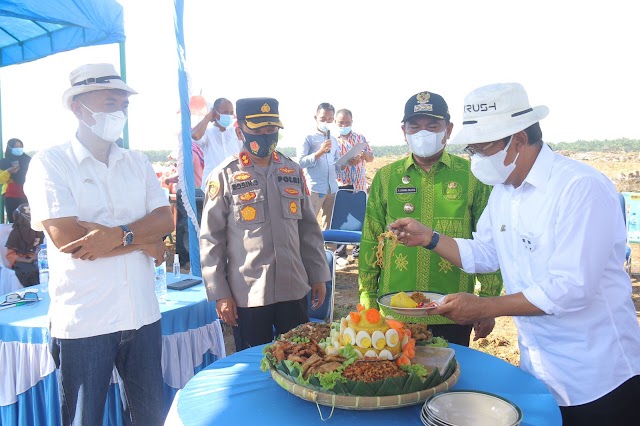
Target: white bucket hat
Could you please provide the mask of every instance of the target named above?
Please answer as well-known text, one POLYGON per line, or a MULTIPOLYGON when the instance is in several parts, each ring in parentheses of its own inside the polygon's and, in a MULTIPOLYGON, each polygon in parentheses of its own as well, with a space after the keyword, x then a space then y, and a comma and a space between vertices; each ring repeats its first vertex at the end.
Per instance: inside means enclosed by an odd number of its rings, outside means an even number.
POLYGON ((485 86, 474 90, 465 97, 462 129, 452 140, 449 144, 465 145, 490 142, 502 139, 523 130, 536 123, 547 116, 549 111, 546 106, 531 107, 524 87, 517 83, 500 83, 485 86))
POLYGON ((69 109, 74 96, 84 93, 100 90, 115 89, 123 90, 132 94, 138 94, 122 80, 112 64, 103 63, 101 64, 88 64, 80 66, 71 72, 69 78, 71 87, 64 92, 62 99, 64 106, 69 109))

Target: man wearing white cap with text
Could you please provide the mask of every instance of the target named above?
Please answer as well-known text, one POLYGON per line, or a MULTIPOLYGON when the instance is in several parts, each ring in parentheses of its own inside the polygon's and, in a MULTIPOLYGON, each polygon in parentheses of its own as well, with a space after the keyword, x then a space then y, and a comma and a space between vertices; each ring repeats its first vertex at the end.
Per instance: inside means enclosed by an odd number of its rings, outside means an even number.
POLYGON ((77 132, 66 144, 55 146, 40 152, 33 159, 26 178, 25 191, 30 202, 33 229, 45 231, 52 244, 48 245, 50 273, 50 306, 51 352, 58 368, 62 421, 64 425, 102 425, 105 402, 114 366, 121 377, 126 416, 133 424, 156 425, 164 423, 163 384, 161 361, 162 349, 159 308, 154 289, 154 265, 163 262, 164 248, 162 237, 173 230, 172 214, 150 162, 140 153, 119 148, 115 143, 121 135, 126 122, 129 96, 136 93, 119 76, 112 64, 88 64, 75 69, 70 75, 71 87, 63 94, 63 103, 78 119, 77 132))
POLYGON ((429 246, 439 255, 469 273, 482 273, 501 269, 507 296, 480 298, 468 293, 448 295, 441 306, 431 312, 464 324, 500 316, 513 316, 518 329, 522 368, 546 383, 559 404, 564 425, 633 424, 640 388, 640 329, 632 301, 629 277, 623 269, 626 239, 626 231, 615 187, 604 175, 589 166, 554 153, 542 140, 542 133, 538 122, 549 113, 546 106, 531 107, 524 89, 519 83, 489 85, 475 90, 465 98, 462 130, 451 143, 466 145, 465 151, 471 155, 471 170, 479 180, 495 186, 472 239, 452 239, 411 219, 399 219, 390 225, 402 243, 411 246, 429 246))

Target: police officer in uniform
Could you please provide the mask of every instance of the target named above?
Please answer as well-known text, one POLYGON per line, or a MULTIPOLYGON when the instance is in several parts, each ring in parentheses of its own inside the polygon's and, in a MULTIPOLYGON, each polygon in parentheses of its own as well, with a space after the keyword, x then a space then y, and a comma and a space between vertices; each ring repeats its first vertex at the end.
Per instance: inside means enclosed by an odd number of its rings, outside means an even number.
POLYGON ((270 342, 273 337, 273 326, 277 333, 283 333, 308 320, 307 294, 311 290, 312 308, 323 304, 326 292, 325 282, 331 278, 325 258, 323 237, 313 211, 301 168, 292 160, 276 151, 279 128, 283 128, 278 111, 278 100, 271 98, 249 98, 237 100, 236 107, 238 126, 235 130, 239 139, 243 142, 243 150, 234 158, 223 164, 210 175, 204 205, 200 238, 203 277, 205 281, 209 301, 215 300, 218 317, 224 322, 233 326, 236 350, 270 342))

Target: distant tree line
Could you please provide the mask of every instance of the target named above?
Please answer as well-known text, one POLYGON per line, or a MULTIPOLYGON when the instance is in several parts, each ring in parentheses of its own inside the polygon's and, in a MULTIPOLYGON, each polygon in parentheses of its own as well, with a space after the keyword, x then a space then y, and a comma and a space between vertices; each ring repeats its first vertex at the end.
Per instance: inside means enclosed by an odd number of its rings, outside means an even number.
MULTIPOLYGON (((619 151, 629 152, 634 151, 640 151, 640 140, 634 139, 621 138, 612 140, 600 140, 568 142, 552 143, 548 144, 556 151, 585 152, 596 152, 619 151)), ((398 156, 408 154, 408 149, 406 144, 402 145, 384 146, 372 146, 375 157, 398 156)), ((151 163, 162 162, 167 162, 167 157, 171 151, 169 150, 153 150, 149 151, 143 151, 151 163)), ((464 146, 458 145, 447 145, 447 151, 453 154, 462 154, 464 146)), ((296 156, 296 147, 280 147, 279 151, 290 157, 296 156)))

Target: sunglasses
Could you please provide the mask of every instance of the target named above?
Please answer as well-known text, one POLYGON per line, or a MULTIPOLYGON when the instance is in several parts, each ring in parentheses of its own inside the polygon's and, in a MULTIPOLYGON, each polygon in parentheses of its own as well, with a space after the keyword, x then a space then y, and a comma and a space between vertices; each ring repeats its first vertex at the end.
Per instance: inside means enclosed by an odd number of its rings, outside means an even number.
POLYGON ((0 305, 0 307, 10 307, 24 305, 29 305, 37 303, 40 299, 37 293, 32 291, 26 291, 24 294, 14 293, 7 294, 4 301, 0 305))

